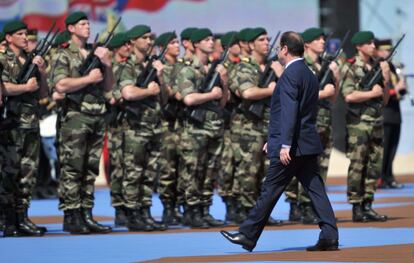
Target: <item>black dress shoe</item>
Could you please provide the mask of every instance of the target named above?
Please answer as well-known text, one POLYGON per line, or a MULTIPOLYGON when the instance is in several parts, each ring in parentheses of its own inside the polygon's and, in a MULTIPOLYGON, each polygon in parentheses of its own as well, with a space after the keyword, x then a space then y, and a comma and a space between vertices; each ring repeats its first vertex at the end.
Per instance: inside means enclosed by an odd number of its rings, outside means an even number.
POLYGON ((249 239, 243 234, 238 232, 234 234, 229 233, 229 232, 221 230, 220 232, 226 239, 235 244, 241 245, 242 247, 250 252, 253 250, 256 244, 255 242, 249 239))
POLYGON ((306 250, 309 251, 334 251, 338 250, 338 240, 336 239, 319 239, 317 243, 313 246, 307 247, 306 250))

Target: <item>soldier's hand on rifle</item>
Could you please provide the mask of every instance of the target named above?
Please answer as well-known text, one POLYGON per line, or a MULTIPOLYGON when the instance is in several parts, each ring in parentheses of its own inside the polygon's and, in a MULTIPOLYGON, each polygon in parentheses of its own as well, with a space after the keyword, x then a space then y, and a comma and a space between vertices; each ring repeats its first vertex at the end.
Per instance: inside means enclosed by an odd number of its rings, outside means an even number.
POLYGON ((271 67, 275 73, 278 78, 282 75, 284 68, 280 63, 280 62, 277 61, 273 61, 271 65, 271 67))
POLYGON ((276 86, 276 81, 275 83, 274 81, 270 83, 268 87, 269 90, 272 95, 273 93, 273 92, 276 86))
POLYGON ((34 77, 33 77, 29 79, 26 84, 26 88, 28 92, 32 92, 37 90, 38 88, 39 90, 39 86, 36 78, 34 77))
POLYGON ((159 78, 162 74, 164 66, 163 65, 161 61, 159 60, 155 60, 154 62, 153 60, 152 66, 156 69, 157 73, 157 75, 159 78))
POLYGON ((338 82, 340 79, 340 71, 338 66, 336 62, 334 61, 332 61, 329 66, 329 69, 332 71, 333 75, 338 82))
POLYGON ((383 90, 381 86, 377 84, 375 84, 372 89, 373 97, 379 97, 383 96, 383 90))
POLYGON ((112 66, 112 63, 110 54, 109 49, 102 47, 97 47, 94 53, 100 60, 105 66, 110 67, 112 66))
POLYGON ((46 64, 44 60, 41 56, 35 56, 32 61, 34 65, 35 64, 36 64, 39 70, 42 74, 46 74, 46 64))
POLYGON ((228 80, 227 70, 222 64, 218 64, 216 68, 216 72, 218 72, 220 76, 222 82, 224 86, 227 86, 228 80))
POLYGON ((219 87, 215 86, 211 91, 212 92, 210 93, 214 95, 214 99, 220 99, 222 97, 223 93, 222 89, 219 87))
POLYGON ((89 79, 90 79, 91 83, 98 83, 102 81, 103 79, 103 75, 100 69, 92 69, 88 75, 89 79))
POLYGON ((150 82, 147 89, 148 89, 148 90, 152 95, 156 95, 160 93, 160 88, 158 84, 154 81, 153 81, 151 82, 150 82))
POLYGON ((65 98, 65 94, 64 93, 60 93, 56 91, 55 90, 52 94, 52 99, 55 101, 60 101, 64 99, 65 98))
POLYGON ((389 82, 390 80, 390 69, 389 65, 387 61, 382 61, 381 63, 380 61, 380 66, 382 70, 382 75, 384 79, 385 82, 389 82))

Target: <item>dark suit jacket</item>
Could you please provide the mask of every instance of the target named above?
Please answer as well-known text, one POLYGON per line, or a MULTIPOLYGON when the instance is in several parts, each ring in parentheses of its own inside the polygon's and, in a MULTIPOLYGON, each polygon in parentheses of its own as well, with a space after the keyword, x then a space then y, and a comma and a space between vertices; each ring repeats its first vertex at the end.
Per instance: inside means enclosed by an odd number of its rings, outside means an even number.
POLYGON ((303 60, 292 62, 285 70, 277 83, 276 88, 272 96, 268 140, 268 154, 270 158, 275 157, 279 157, 280 150, 282 145, 291 145, 291 155, 296 156, 319 154, 323 151, 316 125, 316 119, 318 107, 318 98, 319 86, 317 78, 310 70, 303 60))

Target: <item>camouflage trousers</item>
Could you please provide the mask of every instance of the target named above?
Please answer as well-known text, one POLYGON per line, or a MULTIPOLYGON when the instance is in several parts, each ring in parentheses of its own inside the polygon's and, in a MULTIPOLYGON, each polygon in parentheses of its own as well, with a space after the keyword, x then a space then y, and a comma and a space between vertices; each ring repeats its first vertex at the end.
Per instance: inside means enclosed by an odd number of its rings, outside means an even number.
POLYGON ((208 111, 207 114, 207 121, 202 124, 196 124, 190 121, 185 121, 184 129, 181 137, 180 162, 180 171, 185 189, 185 198, 186 204, 190 206, 201 205, 211 205, 214 187, 214 183, 217 179, 216 176, 218 172, 220 158, 223 147, 223 121, 217 117, 216 113, 208 111))
POLYGON ((252 208, 255 204, 260 191, 260 187, 263 176, 264 163, 263 163, 265 156, 262 150, 264 143, 264 135, 263 137, 264 126, 263 121, 252 121, 240 114, 236 114, 233 119, 231 131, 231 138, 235 163, 235 182, 232 190, 235 197, 242 206, 248 208, 252 208))
POLYGON ((123 174, 122 189, 125 207, 135 209, 142 207, 147 207, 152 205, 152 196, 157 174, 163 169, 160 165, 162 131, 161 122, 151 122, 141 121, 139 127, 131 128, 125 128, 124 132, 123 153, 124 170, 123 174))
POLYGON ((231 197, 233 196, 233 187, 238 188, 237 186, 234 186, 235 180, 235 171, 234 160, 233 147, 231 137, 231 129, 225 129, 223 139, 224 144, 223 145, 223 149, 222 154, 220 160, 220 165, 218 185, 219 186, 218 191, 219 194, 222 198, 231 197))
POLYGON ((115 207, 123 206, 124 204, 123 196, 122 191, 123 169, 123 154, 122 150, 123 146, 123 134, 122 127, 118 126, 119 127, 108 127, 108 147, 110 158, 110 185, 111 189, 110 193, 112 206, 115 207))
MULTIPOLYGON (((332 128, 330 125, 331 118, 330 117, 330 113, 326 114, 319 114, 317 120, 317 128, 321 141, 324 151, 318 157, 318 159, 320 174, 324 182, 326 182, 329 163, 330 157, 332 150, 333 145, 332 134, 332 128)), ((310 203, 311 201, 308 195, 296 177, 293 177, 291 181, 285 190, 286 200, 288 202, 310 203)))
POLYGON ((162 130, 163 132, 161 149, 162 153, 160 160, 163 169, 161 170, 158 185, 158 191, 160 199, 162 203, 183 204, 184 200, 184 192, 185 188, 183 184, 182 178, 179 173, 179 148, 182 128, 178 121, 171 121, 163 120, 162 125, 162 130))
POLYGON ((2 178, 2 184, 4 192, 3 196, 14 202, 16 211, 23 211, 29 207, 31 199, 31 195, 36 182, 36 176, 39 158, 40 142, 40 135, 38 129, 22 129, 16 128, 16 129, 1 131, 2 136, 0 149, 2 158, 2 168, 1 172, 2 178))
POLYGON ((74 111, 70 111, 62 118, 59 139, 61 144, 59 147, 59 156, 61 164, 61 173, 58 192, 60 200, 59 209, 64 210, 83 208, 92 208, 94 205, 94 186, 95 180, 99 173, 99 166, 103 144, 105 121, 103 116, 94 116, 74 111))
POLYGON ((377 183, 381 173, 383 153, 383 148, 382 144, 383 138, 383 128, 382 123, 377 123, 362 121, 356 124, 347 124, 347 156, 350 160, 347 182, 347 194, 349 203, 360 203, 364 201, 373 201, 377 183))

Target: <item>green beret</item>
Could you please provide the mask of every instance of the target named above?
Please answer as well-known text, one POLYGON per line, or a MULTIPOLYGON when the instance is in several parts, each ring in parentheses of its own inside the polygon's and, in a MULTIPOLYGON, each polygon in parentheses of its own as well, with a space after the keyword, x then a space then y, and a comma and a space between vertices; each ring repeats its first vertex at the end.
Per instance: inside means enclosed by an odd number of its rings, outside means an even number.
POLYGON ((253 28, 245 28, 241 30, 240 30, 238 34, 238 39, 241 41, 247 41, 247 37, 249 33, 252 29, 253 28))
POLYGON ((0 42, 3 42, 5 39, 5 34, 2 32, 0 32, 0 42))
POLYGON ((135 39, 140 37, 147 33, 149 33, 151 32, 151 28, 149 26, 145 25, 136 25, 127 32, 129 39, 135 39))
POLYGON ((154 44, 158 46, 162 46, 164 47, 172 40, 176 38, 177 38, 177 36, 175 32, 167 32, 162 34, 157 37, 154 44))
POLYGON ((221 37, 221 43, 223 47, 231 46, 238 43, 238 33, 235 31, 231 31, 229 32, 228 32, 221 37))
POLYGON ((319 28, 309 28, 307 29, 301 33, 302 39, 303 37, 304 42, 308 43, 311 42, 321 36, 323 36, 325 35, 323 29, 319 28))
POLYGON ((210 29, 206 28, 202 28, 195 30, 191 35, 190 40, 194 43, 198 42, 208 37, 213 35, 213 34, 210 29))
POLYGON ((245 41, 251 42, 253 41, 260 36, 264 34, 267 34, 267 32, 264 28, 260 27, 258 27, 250 30, 247 34, 245 39, 247 40, 245 41))
POLYGON ((356 32, 351 39, 351 43, 355 45, 358 45, 367 43, 373 40, 374 40, 375 36, 374 36, 373 32, 369 31, 358 31, 360 32, 356 32))
POLYGON ((129 40, 128 36, 126 32, 120 32, 122 33, 118 33, 113 36, 108 44, 108 48, 110 49, 114 49, 122 46, 129 41, 129 40))
POLYGON ((61 32, 56 36, 54 44, 58 46, 64 43, 69 41, 71 37, 71 35, 69 31, 65 30, 66 31, 61 32))
POLYGON ((81 20, 85 19, 88 20, 88 19, 87 15, 83 12, 79 11, 75 12, 74 12, 67 16, 67 19, 66 17, 65 22, 66 26, 70 25, 74 25, 75 24, 81 20))
POLYGON ((3 33, 6 34, 12 34, 22 29, 27 29, 27 25, 21 21, 19 20, 14 20, 6 23, 3 28, 3 33))
POLYGON ((181 40, 190 40, 191 35, 194 31, 198 29, 199 28, 193 27, 189 27, 185 29, 181 32, 180 36, 181 40))

